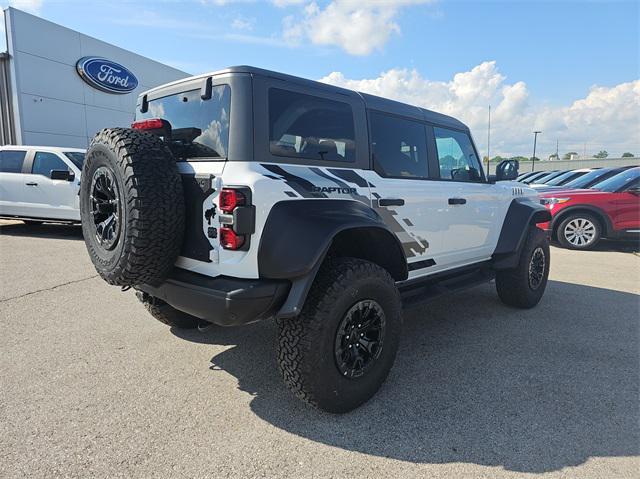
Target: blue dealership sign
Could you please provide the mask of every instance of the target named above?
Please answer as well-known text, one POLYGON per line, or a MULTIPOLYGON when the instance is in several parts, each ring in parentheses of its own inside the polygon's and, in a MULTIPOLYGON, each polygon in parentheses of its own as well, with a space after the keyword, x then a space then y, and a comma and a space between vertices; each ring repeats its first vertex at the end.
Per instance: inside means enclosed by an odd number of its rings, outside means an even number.
POLYGON ((125 67, 115 62, 99 57, 82 57, 76 64, 76 69, 78 73, 84 81, 93 87, 109 93, 120 94, 125 94, 134 90, 138 85, 138 81, 135 75, 125 67))

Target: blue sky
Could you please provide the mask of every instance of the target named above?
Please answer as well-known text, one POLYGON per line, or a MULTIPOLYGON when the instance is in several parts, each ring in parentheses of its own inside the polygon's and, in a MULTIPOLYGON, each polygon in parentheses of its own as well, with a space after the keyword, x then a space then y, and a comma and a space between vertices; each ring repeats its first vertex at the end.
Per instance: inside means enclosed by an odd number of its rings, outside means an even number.
POLYGON ((2 7, 10 3, 45 18, 195 74, 236 64, 249 64, 391 96, 459 116, 473 127, 481 149, 486 132, 486 108, 490 102, 496 111, 495 153, 517 153, 529 145, 531 129, 545 127, 541 147, 555 150, 556 137, 563 142, 562 152, 587 143, 590 150, 609 149, 613 155, 634 147, 640 156, 640 128, 638 115, 626 110, 618 115, 627 125, 622 133, 619 125, 598 128, 591 123, 603 115, 597 109, 604 100, 608 108, 640 106, 640 51, 640 2, 495 1, 343 0, 326 1, 280 0, 107 1, 24 0, 11 2, 0 0, 2 7))

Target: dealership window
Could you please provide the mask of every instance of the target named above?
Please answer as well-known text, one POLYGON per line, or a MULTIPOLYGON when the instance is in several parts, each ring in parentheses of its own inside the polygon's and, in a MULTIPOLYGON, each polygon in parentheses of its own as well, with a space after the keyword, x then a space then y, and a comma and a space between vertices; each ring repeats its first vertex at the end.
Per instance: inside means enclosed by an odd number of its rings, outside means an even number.
POLYGON ((47 152, 36 152, 33 163, 32 170, 32 174, 39 174, 48 177, 50 177, 52 170, 61 170, 68 171, 69 169, 66 163, 55 154, 47 152))
POLYGON ((178 159, 197 158, 226 158, 228 154, 229 130, 231 92, 228 85, 220 85, 212 87, 212 95, 210 99, 206 100, 201 99, 201 89, 193 90, 152 100, 149 103, 147 111, 143 113, 137 110, 136 119, 161 118, 170 123, 171 131, 168 140, 169 147, 178 159))
POLYGON ((480 163, 470 138, 466 133, 459 131, 438 127, 434 127, 440 170, 440 178, 460 181, 482 181, 482 176, 480 163))
POLYGON ((273 155, 324 161, 351 162, 355 161, 355 130, 352 110, 349 104, 320 97, 274 88, 269 89, 269 119, 270 151, 273 155))
POLYGON ((0 151, 0 172, 11 173, 21 173, 26 151, 8 150, 0 151))
POLYGON ((427 144, 425 127, 422 123, 379 113, 373 112, 370 114, 371 132, 371 143, 375 170, 382 176, 398 178, 424 178, 428 177, 427 154, 427 144))

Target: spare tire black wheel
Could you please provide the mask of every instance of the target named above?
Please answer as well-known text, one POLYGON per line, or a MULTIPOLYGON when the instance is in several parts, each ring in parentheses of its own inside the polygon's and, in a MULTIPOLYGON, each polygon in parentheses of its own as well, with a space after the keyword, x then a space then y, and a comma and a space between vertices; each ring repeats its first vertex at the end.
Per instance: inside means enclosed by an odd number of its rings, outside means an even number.
POLYGON ((181 179, 175 162, 170 151, 159 137, 145 132, 122 128, 113 128, 100 131, 93 139, 87 152, 83 168, 80 191, 80 209, 83 234, 90 257, 97 271, 104 280, 111 284, 125 286, 144 284, 156 285, 162 283, 174 265, 181 248, 184 232, 184 199, 181 179))

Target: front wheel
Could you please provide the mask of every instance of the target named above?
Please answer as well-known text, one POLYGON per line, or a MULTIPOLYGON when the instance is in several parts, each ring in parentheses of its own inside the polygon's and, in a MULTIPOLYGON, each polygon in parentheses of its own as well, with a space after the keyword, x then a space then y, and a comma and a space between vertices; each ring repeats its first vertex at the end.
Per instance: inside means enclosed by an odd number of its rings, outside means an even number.
POLYGON ((600 223, 594 216, 587 213, 575 213, 570 215, 562 221, 557 230, 557 239, 562 246, 569 249, 584 250, 590 249, 598 243, 601 237, 601 230, 600 223))
POLYGON ((297 318, 279 320, 278 362, 285 384, 301 399, 320 409, 335 413, 345 413, 363 404, 377 392, 386 378, 393 364, 398 346, 401 328, 401 300, 393 279, 386 270, 375 264, 354 258, 337 258, 326 262, 320 270, 301 313, 297 318))
POLYGON ((496 287, 498 295, 502 302, 510 306, 526 309, 532 308, 537 305, 545 291, 548 279, 550 263, 550 252, 549 243, 545 233, 535 226, 530 226, 526 241, 521 253, 517 267, 507 270, 501 270, 496 273, 496 287))

